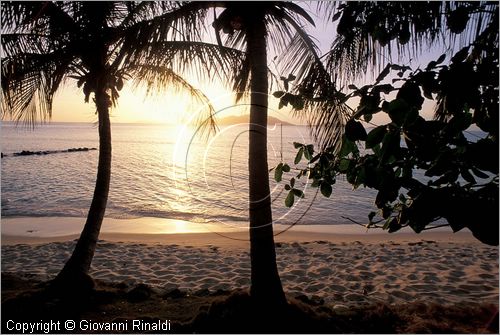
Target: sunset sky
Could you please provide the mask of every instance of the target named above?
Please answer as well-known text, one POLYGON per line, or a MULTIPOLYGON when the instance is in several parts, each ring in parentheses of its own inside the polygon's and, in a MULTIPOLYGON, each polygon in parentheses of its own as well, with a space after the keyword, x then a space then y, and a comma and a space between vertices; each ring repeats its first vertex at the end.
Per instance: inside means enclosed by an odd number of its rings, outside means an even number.
MULTIPOLYGON (((187 122, 193 114, 198 112, 201 106, 191 101, 186 95, 173 92, 167 92, 159 96, 146 97, 142 88, 133 90, 131 84, 127 83, 121 92, 117 107, 112 109, 111 113, 112 123, 148 123, 183 124, 187 122)), ((64 86, 57 93, 54 101, 52 122, 94 122, 98 120, 95 114, 95 107, 93 103, 84 103, 84 96, 81 90, 77 88, 75 82, 68 80, 64 86)), ((229 89, 216 81, 208 82, 198 82, 193 78, 185 77, 188 81, 203 92, 211 101, 216 111, 225 108, 234 104, 234 98, 229 89)), ((336 25, 319 17, 313 13, 315 8, 312 8, 310 12, 316 23, 316 27, 308 29, 323 53, 328 50, 335 35, 336 25)), ((269 101, 270 110, 269 114, 288 122, 299 124, 301 121, 290 114, 290 108, 284 108, 278 111, 278 99, 271 97, 269 101)), ((415 68, 420 64, 425 64, 432 59, 437 58, 441 49, 436 52, 431 51, 418 59, 418 63, 410 60, 402 61, 406 64, 409 64, 415 68)), ((380 123, 384 121, 381 113, 374 115, 373 122, 380 123)), ((242 113, 241 109, 237 111, 232 110, 218 115, 225 116, 242 113)), ((432 104, 428 104, 426 113, 429 117, 432 113, 432 104)), ((271 91, 280 89, 272 86, 271 91)), ((368 75, 368 81, 373 79, 368 75)))
MULTIPOLYGON (((143 90, 133 90, 130 83, 121 90, 117 108, 112 109, 112 122, 127 123, 165 123, 172 124, 185 123, 189 117, 185 111, 199 110, 200 106, 195 106, 186 96, 182 97, 174 92, 169 92, 162 96, 152 97, 146 97, 143 90)), ((52 118, 53 122, 96 122, 95 108, 92 103, 84 103, 84 95, 74 82, 68 81, 64 88, 58 92, 55 99, 52 118)), ((211 101, 216 110, 228 107, 234 104, 234 97, 229 89, 216 81, 197 83, 196 79, 187 77, 188 81, 202 91, 211 101)), ((334 23, 326 21, 322 18, 315 15, 315 5, 309 12, 315 21, 316 27, 309 27, 310 33, 315 39, 322 52, 327 52, 335 35, 335 27, 334 23)), ((271 115, 292 123, 299 123, 299 119, 295 119, 289 114, 290 109, 283 108, 278 115, 273 110, 278 111, 278 99, 271 97, 269 102, 271 115)))

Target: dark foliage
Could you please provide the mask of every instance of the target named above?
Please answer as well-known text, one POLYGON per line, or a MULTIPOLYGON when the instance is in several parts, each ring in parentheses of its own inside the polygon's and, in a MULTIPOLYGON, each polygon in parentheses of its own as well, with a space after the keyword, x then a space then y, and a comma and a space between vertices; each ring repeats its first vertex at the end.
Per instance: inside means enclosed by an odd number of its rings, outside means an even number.
MULTIPOLYGON (((342 174, 354 188, 363 186, 378 190, 375 202, 380 211, 369 213, 367 227, 378 227, 394 232, 408 225, 417 233, 435 227, 429 224, 443 217, 454 232, 467 228, 483 243, 494 245, 499 244, 498 175, 499 165, 498 120, 498 6, 490 14, 488 23, 482 30, 478 30, 473 42, 455 53, 448 64, 444 66, 445 54, 428 64, 425 68, 413 70, 407 66, 388 63, 373 83, 360 88, 349 84, 350 93, 345 95, 345 102, 353 97, 359 98, 358 106, 346 124, 341 150, 327 149, 306 158, 309 164, 296 177, 308 176, 314 187, 319 187, 323 195, 329 197, 337 177, 342 174), (383 125, 377 125, 367 133, 361 121, 370 123, 375 113, 386 113, 390 121, 383 125), (436 101, 435 118, 430 120, 423 118, 426 100, 436 101), (480 136, 472 140, 466 136, 469 128, 482 130, 480 136)), ((448 20, 457 20, 447 29, 463 29, 455 9, 449 13, 448 20)), ((470 16, 480 7, 473 5, 458 8, 468 8, 470 16)), ((295 164, 302 158, 300 147, 295 164)), ((287 199, 286 206, 293 204, 293 200, 287 199)), ((350 25, 362 24, 355 20, 350 25)), ((345 6, 342 18, 346 15, 345 6)), ((285 185, 289 189, 294 185, 285 185)))

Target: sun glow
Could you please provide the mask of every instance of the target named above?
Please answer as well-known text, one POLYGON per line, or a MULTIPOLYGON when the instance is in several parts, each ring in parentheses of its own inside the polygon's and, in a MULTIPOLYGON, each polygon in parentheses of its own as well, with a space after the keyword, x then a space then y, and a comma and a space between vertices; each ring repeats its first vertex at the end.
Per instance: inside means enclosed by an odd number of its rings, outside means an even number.
MULTIPOLYGON (((116 123, 137 123, 158 124, 181 125, 188 124, 194 126, 209 115, 207 106, 193 98, 187 93, 183 91, 166 90, 159 94, 146 95, 146 88, 133 88, 131 83, 127 82, 121 91, 116 106, 111 109, 111 122, 116 123)), ((56 94, 54 101, 52 116, 51 120, 55 122, 97 122, 97 116, 95 112, 95 106, 91 99, 89 103, 85 103, 82 90, 76 86, 75 81, 68 81, 56 94)), ((219 83, 209 82, 198 82, 193 80, 193 85, 206 95, 214 109, 216 119, 249 112, 242 108, 236 108, 235 94, 219 83)), ((270 95, 269 101, 270 115, 276 116, 285 121, 297 124, 301 121, 293 117, 283 109, 278 109, 278 100, 270 95), (279 116, 275 113, 279 110, 279 116)))
POLYGON ((192 232, 192 231, 186 221, 176 220, 174 222, 175 227, 173 231, 172 232, 177 234, 180 233, 187 233, 192 232))
MULTIPOLYGON (((193 114, 204 112, 205 106, 200 102, 196 101, 184 92, 176 92, 167 90, 160 94, 153 94, 147 95, 145 88, 134 88, 128 82, 120 92, 120 96, 115 107, 111 108, 111 121, 118 123, 134 123, 167 124, 175 125, 184 124, 193 114)), ((95 113, 95 106, 91 99, 89 103, 85 103, 83 94, 81 89, 77 88, 74 82, 69 81, 61 90, 57 92, 53 107, 52 121, 57 122, 93 122, 97 121, 97 117, 95 113)), ((199 88, 203 91, 205 88, 199 88)), ((213 93, 218 94, 215 90, 213 93)))

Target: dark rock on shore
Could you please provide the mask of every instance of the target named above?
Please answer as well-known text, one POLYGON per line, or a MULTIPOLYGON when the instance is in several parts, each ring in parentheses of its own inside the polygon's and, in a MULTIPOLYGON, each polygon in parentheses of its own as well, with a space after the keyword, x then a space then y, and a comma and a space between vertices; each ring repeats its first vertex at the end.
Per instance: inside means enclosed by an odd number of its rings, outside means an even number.
MULTIPOLYGON (((43 155, 59 153, 74 152, 85 152, 90 151, 97 150, 97 148, 92 148, 82 147, 80 148, 70 148, 66 150, 59 150, 39 151, 34 151, 24 150, 20 152, 17 152, 13 153, 13 156, 24 156, 39 155, 43 155)), ((2 157, 7 156, 2 153, 2 157)))

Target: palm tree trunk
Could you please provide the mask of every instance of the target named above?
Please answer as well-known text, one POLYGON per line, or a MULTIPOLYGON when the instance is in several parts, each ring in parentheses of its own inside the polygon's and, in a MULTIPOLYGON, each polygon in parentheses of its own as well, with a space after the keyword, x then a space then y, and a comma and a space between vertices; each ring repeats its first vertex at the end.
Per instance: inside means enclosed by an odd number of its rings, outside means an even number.
POLYGON ((99 123, 99 156, 97 177, 92 201, 83 231, 71 256, 58 276, 55 281, 61 283, 66 286, 77 287, 93 285, 92 281, 88 275, 96 247, 97 242, 105 212, 109 190, 111 171, 112 148, 111 145, 111 133, 109 113, 110 98, 104 89, 100 89, 95 93, 97 111, 99 123))
POLYGON ((267 305, 286 304, 286 300, 281 283, 277 268, 273 231, 268 167, 267 158, 267 133, 268 91, 266 33, 264 21, 256 19, 255 23, 247 31, 247 51, 251 68, 251 98, 249 136, 249 187, 250 245, 251 267, 251 296, 257 300, 267 305))

